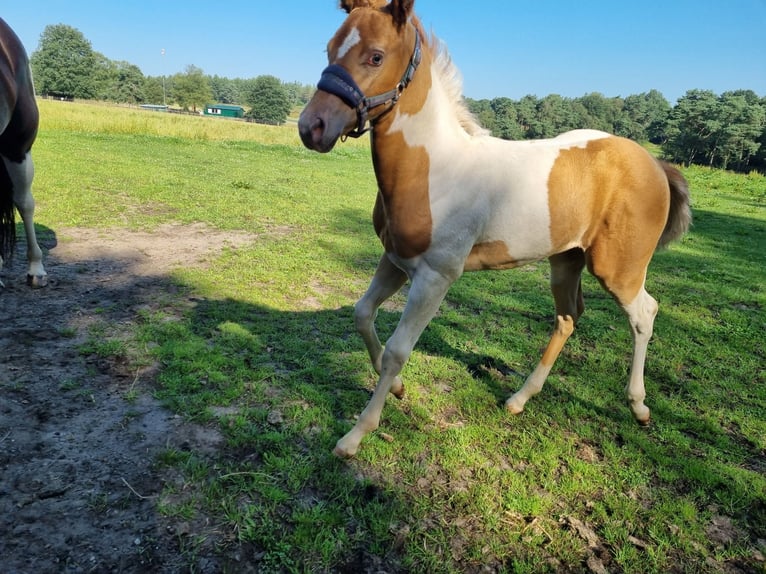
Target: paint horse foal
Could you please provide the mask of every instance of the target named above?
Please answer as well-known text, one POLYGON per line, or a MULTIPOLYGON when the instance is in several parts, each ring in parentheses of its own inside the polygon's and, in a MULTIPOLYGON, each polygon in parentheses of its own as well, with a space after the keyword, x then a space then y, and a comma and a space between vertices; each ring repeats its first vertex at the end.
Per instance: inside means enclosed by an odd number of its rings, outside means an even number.
POLYGON ((584 309, 580 277, 585 265, 628 315, 633 337, 633 363, 625 394, 637 422, 648 423, 643 374, 645 355, 658 305, 644 288, 647 267, 655 249, 683 235, 691 219, 686 181, 676 169, 658 161, 632 141, 589 130, 572 131, 550 140, 509 142, 487 136, 464 107, 458 75, 443 48, 427 38, 412 11, 414 0, 341 0, 348 17, 328 44, 329 66, 324 70, 316 93, 299 118, 299 132, 306 147, 325 153, 341 138, 371 130, 372 158, 379 188, 373 214, 374 228, 386 249, 368 289, 355 307, 355 322, 380 377, 371 399, 351 431, 338 441, 335 452, 340 457, 354 456, 364 435, 377 428, 388 391, 401 398, 404 390, 399 374, 424 328, 435 314, 450 285, 465 271, 511 268, 547 257, 551 265, 551 283, 556 313, 553 335, 539 363, 520 390, 505 403, 511 413, 521 413, 528 398, 539 392, 555 360, 584 309), (400 289, 409 277, 411 284, 406 305, 396 329, 383 349, 373 325, 379 305, 400 289))
POLYGON ((0 17, 0 270, 4 259, 8 260, 13 254, 16 238, 14 205, 20 211, 26 234, 28 263, 27 282, 32 287, 43 287, 48 279, 42 261, 42 252, 37 242, 33 221, 34 201, 31 192, 34 169, 30 151, 37 134, 39 117, 28 59, 20 40, 8 25, 0 17))

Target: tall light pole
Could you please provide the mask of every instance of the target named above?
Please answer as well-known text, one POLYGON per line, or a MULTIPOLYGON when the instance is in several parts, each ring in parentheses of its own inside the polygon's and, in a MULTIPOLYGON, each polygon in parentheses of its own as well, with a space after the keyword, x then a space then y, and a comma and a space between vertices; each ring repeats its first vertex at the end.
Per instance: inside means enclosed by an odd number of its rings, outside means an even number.
POLYGON ((163 98, 163 106, 166 106, 166 100, 165 83, 164 64, 164 60, 165 50, 163 47, 161 50, 161 54, 163 62, 162 69, 162 76, 163 98))

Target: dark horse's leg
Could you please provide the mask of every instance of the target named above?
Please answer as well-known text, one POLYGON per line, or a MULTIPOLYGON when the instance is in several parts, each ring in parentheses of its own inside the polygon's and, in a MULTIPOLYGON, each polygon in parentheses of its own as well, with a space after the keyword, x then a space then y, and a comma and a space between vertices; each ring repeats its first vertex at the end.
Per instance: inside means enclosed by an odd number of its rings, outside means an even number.
POLYGON ((2 256, 12 256, 16 237, 15 233, 14 208, 18 209, 24 224, 27 246, 28 267, 27 282, 32 287, 42 287, 48 282, 42 262, 42 252, 37 242, 33 223, 34 203, 31 191, 34 169, 30 151, 37 135, 39 116, 28 59, 22 43, 10 27, 0 17, 0 268, 2 264, 2 256))
POLYGON ((47 283, 47 275, 42 262, 42 251, 37 241, 33 220, 35 204, 31 191, 31 187, 34 174, 34 167, 31 155, 28 151, 20 164, 2 157, 3 164, 12 186, 12 200, 19 212, 23 221, 27 245, 28 268, 27 275, 27 283, 33 287, 44 287, 47 283))

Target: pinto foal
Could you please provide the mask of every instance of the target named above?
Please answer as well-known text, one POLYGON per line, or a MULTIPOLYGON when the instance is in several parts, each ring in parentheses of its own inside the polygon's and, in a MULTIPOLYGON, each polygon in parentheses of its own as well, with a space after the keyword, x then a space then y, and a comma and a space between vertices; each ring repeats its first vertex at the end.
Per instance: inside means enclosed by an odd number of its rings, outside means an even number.
POLYGON ((371 399, 351 431, 339 440, 334 451, 340 457, 354 456, 363 437, 377 428, 388 391, 401 398, 404 388, 399 374, 421 334, 438 309, 450 285, 465 271, 507 269, 548 257, 556 317, 552 336, 541 360, 520 390, 505 402, 509 412, 520 413, 528 399, 539 391, 584 308, 580 275, 586 266, 627 314, 633 337, 633 360, 625 395, 636 421, 645 425, 649 420, 643 377, 645 356, 659 304, 644 289, 648 264, 655 250, 682 236, 691 222, 687 184, 678 170, 657 160, 635 142, 592 130, 577 130, 549 140, 509 142, 488 136, 472 117, 462 101, 459 76, 439 43, 428 39, 413 12, 414 0, 341 0, 348 17, 327 44, 329 65, 324 71, 315 94, 300 116, 299 133, 307 148, 328 153, 339 139, 371 131, 372 160, 379 187, 372 222, 385 250, 367 291, 355 306, 355 324, 364 341, 379 379, 371 399), (409 278, 411 282, 407 302, 395 332, 382 347, 373 322, 380 304, 398 291, 409 278))

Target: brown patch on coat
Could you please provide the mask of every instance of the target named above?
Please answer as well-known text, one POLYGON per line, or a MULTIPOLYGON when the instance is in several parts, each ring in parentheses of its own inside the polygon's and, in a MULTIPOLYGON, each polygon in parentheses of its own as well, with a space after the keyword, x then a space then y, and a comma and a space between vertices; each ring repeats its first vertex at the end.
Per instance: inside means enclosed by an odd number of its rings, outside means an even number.
POLYGON ((387 251, 394 253, 403 258, 410 258, 424 253, 430 246, 433 225, 430 204, 428 175, 430 166, 430 160, 424 147, 408 147, 402 133, 399 132, 375 139, 373 158, 379 189, 373 214, 373 222, 377 233, 387 251))
POLYGON ((421 110, 431 88, 431 56, 420 21, 413 17, 412 26, 406 25, 414 3, 410 0, 395 0, 387 4, 371 0, 347 0, 340 4, 350 14, 328 44, 329 61, 344 66, 352 76, 360 89, 369 97, 387 92, 397 86, 403 76, 413 54, 416 33, 422 37, 422 58, 411 82, 403 92, 395 106, 384 104, 370 111, 369 120, 374 124, 372 142, 372 157, 379 188, 373 213, 374 227, 386 250, 406 259, 422 254, 430 247, 433 223, 430 209, 429 182, 430 159, 424 146, 409 147, 401 131, 390 133, 391 124, 398 114, 415 115, 421 110), (338 58, 339 48, 354 28, 358 30, 361 41, 349 49, 342 58, 338 58), (383 65, 370 65, 373 54, 384 54, 383 65))
POLYGON ((518 266, 519 262, 514 259, 510 254, 507 246, 504 241, 497 240, 475 244, 472 248, 465 262, 464 267, 464 271, 493 270, 510 269, 518 266))
MULTIPOLYGON (((416 115, 421 110, 431 88, 431 56, 424 41, 422 60, 410 84, 404 91, 395 107, 388 111, 376 122, 372 139, 373 163, 379 188, 373 215, 375 229, 387 252, 394 253, 403 258, 412 258, 425 252, 431 245, 433 223, 430 204, 429 183, 430 159, 427 150, 421 146, 409 146, 401 131, 390 133, 391 124, 398 114, 416 115)), ((413 18, 414 28, 405 28, 406 39, 399 42, 407 46, 405 59, 401 60, 401 69, 397 73, 403 74, 410 57, 415 33, 422 33, 417 22, 413 18)))
POLYGON ((659 163, 637 144, 624 138, 610 137, 589 141, 585 147, 572 147, 561 151, 550 173, 548 183, 551 241, 554 253, 567 249, 577 242, 586 253, 588 268, 621 303, 629 303, 642 287, 646 269, 667 221, 669 205, 669 187, 667 178, 659 163))

